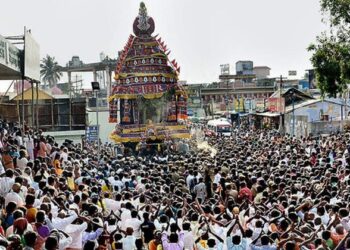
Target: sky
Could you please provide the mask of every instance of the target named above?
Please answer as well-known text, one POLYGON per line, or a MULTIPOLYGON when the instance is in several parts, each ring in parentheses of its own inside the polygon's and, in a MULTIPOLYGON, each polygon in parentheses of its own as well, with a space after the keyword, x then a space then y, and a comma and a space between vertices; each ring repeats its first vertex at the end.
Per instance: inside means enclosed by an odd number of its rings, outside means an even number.
MULTIPOLYGON (((154 33, 160 35, 171 51, 170 59, 176 59, 181 68, 180 80, 185 80, 189 83, 205 83, 217 81, 220 71, 220 64, 230 63, 232 74, 235 70, 235 62, 239 60, 253 60, 255 66, 270 66, 272 76, 287 75, 289 70, 297 70, 299 76, 303 76, 306 69, 311 68, 310 59, 310 53, 306 49, 326 27, 321 21, 322 16, 320 12, 319 0, 144 0, 150 16, 154 17, 156 29, 154 33)), ((32 34, 40 45, 42 58, 47 54, 55 57, 60 65, 65 65, 73 55, 78 55, 84 63, 99 62, 99 53, 103 52, 111 57, 116 57, 118 50, 122 49, 132 31, 132 24, 138 13, 140 0, 1 0, 0 34, 5 36, 22 34, 24 25, 31 30, 32 34)), ((86 82, 91 76, 82 76, 86 82)), ((5 87, 6 83, 0 85, 2 92, 5 87)))

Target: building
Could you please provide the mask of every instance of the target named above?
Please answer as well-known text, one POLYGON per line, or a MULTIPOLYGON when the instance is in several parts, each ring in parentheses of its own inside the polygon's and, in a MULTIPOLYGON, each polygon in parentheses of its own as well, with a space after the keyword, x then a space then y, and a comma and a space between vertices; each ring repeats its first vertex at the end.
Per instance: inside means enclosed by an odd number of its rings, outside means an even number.
POLYGON ((19 93, 15 96, 0 104, 0 111, 2 118, 3 118, 11 122, 15 122, 19 121, 20 117, 23 117, 26 125, 34 128, 43 130, 45 132, 49 132, 53 135, 58 131, 85 131, 86 118, 85 114, 86 102, 85 98, 78 98, 70 99, 68 95, 52 95, 44 90, 33 87, 31 88, 27 88, 23 93, 19 93))
POLYGON ((344 103, 335 100, 325 99, 310 99, 312 100, 305 101, 295 105, 291 105, 287 106, 284 117, 285 121, 285 132, 289 134, 293 134, 298 137, 303 136, 307 136, 311 134, 315 135, 322 134, 328 134, 333 132, 342 131, 344 124, 344 117, 345 109, 350 110, 348 106, 344 106, 344 103))
POLYGON ((255 66, 253 69, 253 73, 256 77, 256 79, 267 79, 270 75, 270 71, 271 69, 269 67, 265 66, 255 66))
POLYGON ((253 61, 239 61, 237 62, 236 63, 236 74, 239 75, 252 75, 253 73, 253 61))
POLYGON ((189 117, 189 118, 193 117, 197 118, 206 116, 205 113, 203 106, 202 95, 202 89, 203 89, 208 85, 206 84, 187 84, 183 86, 186 91, 188 96, 187 103, 187 113, 189 117))

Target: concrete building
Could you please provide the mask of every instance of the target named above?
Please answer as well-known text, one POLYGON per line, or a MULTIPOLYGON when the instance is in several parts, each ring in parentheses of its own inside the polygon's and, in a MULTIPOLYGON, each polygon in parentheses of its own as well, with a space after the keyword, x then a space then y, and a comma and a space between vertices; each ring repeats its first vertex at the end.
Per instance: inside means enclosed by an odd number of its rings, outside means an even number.
POLYGON ((342 131, 344 123, 343 119, 344 119, 343 113, 345 109, 349 110, 349 106, 345 107, 342 103, 337 101, 326 99, 325 100, 319 99, 314 99, 303 102, 296 105, 290 105, 286 107, 285 116, 285 132, 289 134, 293 134, 293 126, 294 128, 294 135, 298 137, 303 136, 307 136, 311 133, 315 135, 320 134, 327 134, 333 132, 342 131))
POLYGON ((253 69, 253 73, 259 81, 259 79, 265 79, 269 77, 270 75, 270 71, 271 69, 269 67, 265 66, 255 66, 253 69))
POLYGON ((237 62, 236 63, 236 74, 239 75, 252 75, 253 73, 253 61, 239 61, 237 62))

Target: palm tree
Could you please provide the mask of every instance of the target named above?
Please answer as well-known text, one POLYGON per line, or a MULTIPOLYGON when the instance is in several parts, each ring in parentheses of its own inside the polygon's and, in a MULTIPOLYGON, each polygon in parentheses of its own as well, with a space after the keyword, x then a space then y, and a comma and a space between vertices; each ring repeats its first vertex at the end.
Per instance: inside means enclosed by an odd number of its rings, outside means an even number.
POLYGON ((57 62, 56 60, 55 62, 55 57, 52 57, 48 55, 46 55, 46 57, 42 59, 42 63, 40 65, 41 69, 40 72, 42 79, 44 83, 44 88, 46 88, 46 84, 48 84, 50 88, 54 86, 60 79, 62 75, 62 72, 60 72, 60 68, 57 62))

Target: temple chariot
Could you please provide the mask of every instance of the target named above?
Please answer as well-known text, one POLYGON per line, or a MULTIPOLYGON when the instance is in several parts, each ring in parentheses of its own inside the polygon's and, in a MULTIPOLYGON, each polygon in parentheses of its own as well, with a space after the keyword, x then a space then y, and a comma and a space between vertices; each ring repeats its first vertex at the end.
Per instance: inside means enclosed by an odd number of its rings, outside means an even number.
POLYGON ((190 134, 186 126, 187 114, 187 96, 186 92, 178 81, 180 69, 175 60, 169 60, 170 51, 158 35, 153 35, 155 28, 155 24, 153 18, 148 16, 145 4, 141 2, 139 12, 133 24, 133 29, 134 35, 130 35, 124 49, 120 52, 115 71, 115 83, 110 94, 109 99, 110 113, 109 122, 116 123, 116 126, 110 137, 117 143, 136 143, 143 142, 151 144, 154 143, 159 143, 165 140, 173 140, 190 138, 190 134))

